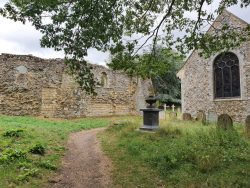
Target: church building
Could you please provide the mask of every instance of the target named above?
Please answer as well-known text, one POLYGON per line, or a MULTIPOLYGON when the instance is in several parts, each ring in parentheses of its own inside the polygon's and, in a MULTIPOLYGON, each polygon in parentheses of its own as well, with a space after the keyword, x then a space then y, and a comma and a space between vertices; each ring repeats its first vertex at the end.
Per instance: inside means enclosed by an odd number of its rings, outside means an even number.
MULTIPOLYGON (((182 101, 182 112, 191 114, 194 119, 196 117, 198 112, 202 110, 206 114, 208 121, 213 122, 217 120, 218 115, 226 113, 231 116, 234 121, 240 122, 244 122, 247 115, 250 115, 250 41, 244 43, 238 48, 225 53, 218 52, 209 58, 206 59, 199 56, 198 50, 194 50, 187 60, 186 62, 177 75, 181 79, 182 101)), ((219 15, 208 32, 210 32, 215 28, 221 28, 224 22, 236 27, 245 28, 250 24, 227 11, 225 11, 220 15, 219 15)))

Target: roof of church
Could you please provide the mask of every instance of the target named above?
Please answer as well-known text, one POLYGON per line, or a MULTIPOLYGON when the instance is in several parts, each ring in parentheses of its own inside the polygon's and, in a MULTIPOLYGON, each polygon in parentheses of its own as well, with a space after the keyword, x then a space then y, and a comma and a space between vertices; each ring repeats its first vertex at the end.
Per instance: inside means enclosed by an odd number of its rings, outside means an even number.
MULTIPOLYGON (((227 14, 231 17, 233 17, 237 20, 238 20, 244 24, 245 24, 249 25, 250 24, 246 21, 240 18, 234 14, 227 10, 225 10, 221 13, 223 14, 218 15, 214 22, 213 23, 209 28, 207 31, 207 32, 211 31, 212 28, 214 28, 216 22, 218 22, 218 21, 223 15, 227 14)), ((180 69, 177 74, 178 75, 185 66, 196 50, 196 49, 192 51, 188 57, 185 62, 180 69)))

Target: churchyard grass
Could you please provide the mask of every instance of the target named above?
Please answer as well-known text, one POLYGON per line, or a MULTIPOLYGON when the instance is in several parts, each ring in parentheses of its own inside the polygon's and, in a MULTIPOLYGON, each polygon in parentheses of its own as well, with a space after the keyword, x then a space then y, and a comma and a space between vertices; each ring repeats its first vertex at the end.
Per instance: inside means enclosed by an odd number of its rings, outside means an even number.
POLYGON ((112 125, 104 132, 99 135, 105 152, 113 160, 113 182, 115 187, 150 187, 226 187, 250 187, 250 140, 245 135, 243 125, 234 124, 234 131, 228 131, 218 130, 215 125, 203 125, 199 122, 175 120, 166 120, 161 122, 161 129, 155 133, 149 133, 138 131, 138 128, 142 120, 139 118, 124 118, 119 125, 112 125))
POLYGON ((59 166, 62 158, 65 151, 66 143, 70 133, 86 129, 101 127, 107 126, 110 122, 107 118, 90 118, 74 120, 55 120, 41 119, 29 117, 22 117, 0 116, 0 187, 42 187, 52 177, 59 166))

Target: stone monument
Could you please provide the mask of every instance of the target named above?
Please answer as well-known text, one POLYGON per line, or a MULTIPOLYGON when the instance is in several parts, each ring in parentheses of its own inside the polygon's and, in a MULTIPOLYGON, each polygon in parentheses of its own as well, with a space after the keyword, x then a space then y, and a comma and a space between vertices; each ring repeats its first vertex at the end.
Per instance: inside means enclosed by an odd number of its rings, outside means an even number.
POLYGON ((139 130, 153 131, 159 129, 159 111, 161 111, 160 109, 156 108, 154 104, 156 102, 156 98, 155 100, 154 96, 150 96, 146 99, 146 103, 150 104, 145 109, 141 109, 139 110, 143 112, 143 126, 139 128, 141 129, 139 130))
POLYGON ((222 114, 218 117, 217 126, 218 128, 224 130, 229 130, 233 129, 233 122, 231 117, 227 114, 222 114))

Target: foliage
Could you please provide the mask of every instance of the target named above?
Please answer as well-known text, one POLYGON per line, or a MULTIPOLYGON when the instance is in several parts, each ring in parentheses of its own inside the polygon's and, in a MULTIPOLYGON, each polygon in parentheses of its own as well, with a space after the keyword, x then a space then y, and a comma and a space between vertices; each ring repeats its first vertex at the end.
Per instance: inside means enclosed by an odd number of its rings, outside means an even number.
POLYGON ((39 170, 37 169, 28 169, 24 170, 27 171, 23 174, 18 176, 17 180, 20 181, 28 181, 30 177, 36 177, 38 174, 39 170))
POLYGON ((241 125, 235 125, 235 131, 222 131, 217 129, 215 125, 204 126, 199 122, 191 122, 176 120, 161 122, 161 129, 155 134, 136 131, 141 120, 134 120, 130 118, 130 125, 124 126, 112 126, 100 136, 106 153, 112 160, 114 167, 114 173, 113 177, 115 186, 130 187, 156 187, 160 185, 163 187, 248 187, 250 183, 248 176, 250 172, 250 140, 244 137, 244 127, 241 125))
POLYGON ((47 160, 48 161, 41 161, 39 164, 40 167, 51 170, 56 170, 57 169, 56 165, 52 164, 51 162, 47 160))
POLYGON ((163 103, 172 104, 180 104, 181 94, 181 85, 180 80, 176 75, 181 66, 183 65, 184 61, 184 57, 176 54, 176 55, 163 54, 161 58, 160 56, 160 61, 164 61, 168 62, 168 68, 164 70, 164 74, 156 75, 156 76, 152 78, 153 86, 154 86, 157 97, 158 100, 163 103))
POLYGON ((138 76, 142 78, 151 78, 153 83, 154 89, 158 99, 162 102, 171 103, 180 103, 180 94, 181 90, 180 85, 180 80, 176 77, 177 72, 180 68, 183 63, 184 56, 170 50, 161 46, 157 46, 157 48, 146 51, 141 55, 134 57, 129 57, 128 52, 127 54, 123 52, 118 53, 112 57, 111 63, 108 63, 108 66, 115 70, 121 70, 131 76, 138 76))
POLYGON ((29 117, 0 116, 0 187, 44 187, 61 163, 61 159, 64 155, 66 151, 64 147, 70 133, 80 130, 108 126, 110 120, 102 119, 90 119, 90 118, 74 120, 56 120, 40 119, 29 117), (19 133, 23 134, 20 137, 19 133), (24 131, 17 131, 22 130, 24 131))
POLYGON ((24 131, 21 129, 13 130, 15 129, 11 130, 8 130, 3 133, 3 136, 6 137, 20 137, 22 132, 24 131))
POLYGON ((180 67, 180 65, 177 65, 183 60, 184 56, 170 50, 161 46, 157 46, 157 48, 156 49, 152 49, 149 51, 144 51, 144 53, 133 58, 128 59, 128 54, 124 54, 124 52, 117 53, 117 54, 112 57, 112 61, 108 64, 108 66, 115 70, 122 70, 126 73, 131 76, 138 76, 144 78, 155 78, 159 76, 163 76, 167 73, 166 72, 170 71, 172 72, 173 67, 180 67))
POLYGON ((30 152, 34 154, 43 155, 45 154, 45 150, 46 150, 44 146, 42 144, 38 143, 39 144, 36 144, 29 149, 29 153, 30 152))
POLYGON ((60 0, 9 0, 4 7, 0 9, 0 14, 7 18, 17 21, 24 22, 28 20, 43 34, 41 41, 42 47, 51 47, 57 50, 63 50, 72 73, 76 74, 76 79, 84 89, 89 92, 93 92, 93 87, 95 83, 89 67, 84 59, 89 48, 95 48, 102 51, 110 51, 113 55, 123 51, 130 58, 136 56, 141 49, 150 42, 155 46, 160 43, 164 43, 167 48, 176 49, 184 53, 193 49, 201 49, 203 55, 208 56, 217 51, 230 49, 240 45, 244 41, 249 40, 249 35, 250 27, 246 26, 245 28, 233 27, 226 23, 223 27, 210 34, 206 33, 204 29, 214 21, 216 14, 221 14, 223 10, 230 6, 240 4, 241 8, 249 6, 250 2, 245 0, 241 0, 237 1, 233 0, 221 1, 218 7, 214 12, 210 12, 203 7, 210 5, 215 1, 211 0, 200 0, 196 1, 182 0, 172 0, 168 1, 160 0, 101 0, 97 1, 87 0, 76 0, 72 1, 60 0), (177 32, 184 34, 177 37, 172 36, 177 32), (194 13, 195 17, 189 15, 194 13))
POLYGON ((1 153, 0 162, 3 163, 10 163, 14 161, 15 160, 21 159, 25 159, 26 157, 26 151, 24 151, 20 149, 7 148, 1 153))

